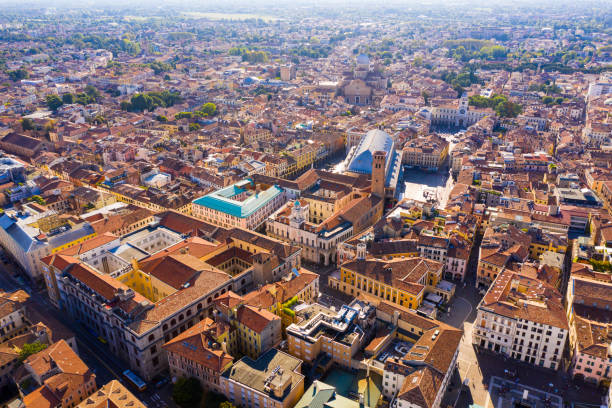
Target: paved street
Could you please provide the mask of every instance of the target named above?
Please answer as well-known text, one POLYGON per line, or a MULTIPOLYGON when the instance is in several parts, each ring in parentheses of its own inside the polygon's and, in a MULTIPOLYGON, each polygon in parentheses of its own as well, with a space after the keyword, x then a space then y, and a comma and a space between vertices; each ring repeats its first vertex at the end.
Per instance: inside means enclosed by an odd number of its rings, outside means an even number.
POLYGON ((443 406, 467 407, 471 404, 475 403, 485 408, 500 408, 497 397, 492 402, 488 390, 492 376, 504 378, 506 374, 504 370, 515 371, 520 382, 543 391, 560 395, 567 401, 579 402, 600 405, 602 394, 596 389, 588 385, 568 386, 570 382, 567 374, 540 368, 513 360, 505 358, 485 350, 479 351, 472 344, 472 329, 476 315, 476 310, 481 298, 475 287, 476 265, 476 253, 473 253, 468 263, 465 287, 458 283, 455 297, 450 303, 449 314, 440 314, 439 319, 456 327, 463 327, 464 335, 461 342, 458 360, 458 366, 448 391, 444 398, 443 406))
POLYGON ((13 278, 14 272, 11 265, 0 263, 0 289, 7 291, 22 289, 28 292, 37 309, 41 313, 47 314, 59 321, 75 333, 79 355, 84 362, 95 372, 98 386, 100 387, 113 379, 117 379, 125 385, 150 408, 176 407, 171 398, 171 387, 168 383, 161 389, 157 389, 152 385, 143 392, 139 392, 123 379, 121 374, 127 365, 115 356, 91 333, 65 313, 58 310, 49 303, 44 292, 32 289, 24 283, 20 283, 21 277, 18 281, 13 278))
MULTIPOLYGON (((443 406, 467 407, 474 402, 486 408, 499 408, 497 395, 492 402, 488 391, 492 376, 504 378, 506 370, 516 371, 520 382, 544 391, 561 395, 568 401, 577 401, 590 404, 600 404, 602 394, 591 386, 567 387, 568 381, 566 374, 545 370, 511 360, 506 360, 487 351, 478 351, 471 344, 471 333, 475 318, 477 306, 481 298, 474 285, 477 262, 477 252, 474 252, 468 262, 468 268, 465 284, 458 281, 455 296, 449 304, 448 313, 439 314, 439 319, 451 325, 465 329, 461 344, 457 368, 450 386, 444 398, 443 406)), ((33 302, 37 304, 39 309, 55 318, 75 332, 81 357, 95 372, 100 386, 115 378, 131 388, 123 379, 121 375, 125 364, 112 355, 108 349, 93 335, 82 326, 51 306, 42 292, 33 290, 23 283, 21 278, 15 280, 6 265, 0 264, 0 288, 9 291, 19 288, 29 291, 33 302)), ((342 305, 350 302, 354 298, 330 288, 327 283, 328 276, 337 269, 336 265, 322 266, 304 262, 303 267, 320 274, 320 303, 338 308, 342 305)), ((171 384, 167 383, 162 389, 156 389, 151 383, 145 392, 132 391, 150 408, 176 407, 171 398, 171 384)))

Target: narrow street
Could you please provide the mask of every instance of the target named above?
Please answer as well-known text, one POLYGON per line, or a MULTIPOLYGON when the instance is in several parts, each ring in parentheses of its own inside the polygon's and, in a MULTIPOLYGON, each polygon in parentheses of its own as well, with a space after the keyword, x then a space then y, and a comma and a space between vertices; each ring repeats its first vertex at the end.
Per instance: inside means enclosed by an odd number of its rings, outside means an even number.
POLYGON ((123 379, 122 374, 127 364, 121 361, 106 348, 96 337, 80 324, 72 319, 66 312, 57 309, 49 303, 44 292, 32 289, 28 285, 17 282, 9 271, 10 265, 0 263, 0 288, 5 291, 11 291, 22 289, 30 294, 30 300, 38 313, 47 315, 63 324, 74 333, 77 343, 79 357, 89 366, 96 375, 98 387, 102 386, 115 378, 128 388, 150 408, 176 407, 171 398, 171 387, 169 383, 160 389, 156 389, 153 385, 143 392, 139 392, 123 379))
MULTIPOLYGON (((478 305, 482 297, 475 286, 478 255, 478 251, 474 250, 468 261, 465 284, 458 284, 453 300, 449 304, 449 313, 440 315, 439 320, 464 330, 464 334, 459 347, 458 362, 451 385, 447 391, 442 406, 467 407, 474 403, 486 408, 498 407, 497 403, 490 400, 488 389, 491 376, 506 377, 506 370, 515 371, 519 382, 544 391, 560 395, 567 401, 578 402, 597 406, 601 403, 602 393, 594 387, 586 385, 572 386, 568 388, 569 378, 567 373, 540 368, 501 356, 485 350, 480 350, 472 345, 472 329, 475 323, 478 305)), ((475 248, 479 246, 481 237, 477 237, 475 248)))

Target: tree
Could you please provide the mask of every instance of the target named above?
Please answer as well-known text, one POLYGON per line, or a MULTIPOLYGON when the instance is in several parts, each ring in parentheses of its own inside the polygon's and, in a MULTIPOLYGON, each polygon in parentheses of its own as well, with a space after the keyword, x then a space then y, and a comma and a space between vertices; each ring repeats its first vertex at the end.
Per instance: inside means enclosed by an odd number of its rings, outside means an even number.
POLYGON ((41 205, 45 205, 46 203, 46 201, 39 195, 34 195, 30 197, 29 196, 28 201, 33 202, 35 202, 41 205))
POLYGON ((224 401, 226 402, 222 402, 219 406, 219 408, 235 408, 237 407, 230 402, 228 401, 224 401))
POLYGON ((7 73, 9 77, 12 81, 16 82, 23 79, 28 78, 29 74, 27 70, 23 68, 21 68, 16 70, 10 71, 7 73))
POLYGON ((201 400, 203 391, 199 381, 195 378, 188 378, 180 377, 173 386, 172 394, 172 398, 176 404, 184 408, 192 408, 197 407, 201 400))
POLYGON ((190 119, 193 117, 193 113, 191 112, 180 112, 176 114, 175 115, 175 119, 177 120, 185 118, 190 119))
POLYGON ((21 124, 23 131, 32 130, 35 128, 35 125, 33 120, 29 118, 24 118, 21 120, 21 124))
POLYGON ((70 93, 66 93, 62 95, 62 102, 65 104, 73 104, 74 102, 74 95, 70 93))
POLYGON ((494 110, 499 117, 508 117, 512 118, 518 116, 522 111, 522 106, 509 101, 504 101, 495 106, 494 110))
POLYGON ((26 359, 31 355, 35 354, 47 348, 47 344, 37 341, 33 343, 25 343, 21 349, 19 353, 19 360, 23 362, 26 359))
POLYGON ((425 105, 429 106, 429 101, 430 95, 424 90, 422 90, 421 95, 424 99, 424 101, 425 105))
POLYGON ((58 95, 52 94, 51 95, 47 95, 46 99, 46 103, 49 109, 50 109, 55 112, 60 107, 63 105, 63 102, 58 95))
POLYGON ((195 123, 190 123, 189 126, 189 130, 192 131, 196 131, 200 129, 201 128, 199 124, 195 123))
POLYGON ((215 104, 210 102, 209 103, 205 103, 202 107, 200 111, 203 113, 203 116, 214 116, 216 113, 217 109, 215 104))
POLYGON ((93 102, 96 102, 100 96, 100 93, 98 89, 91 85, 87 85, 84 90, 85 94, 91 98, 93 102))

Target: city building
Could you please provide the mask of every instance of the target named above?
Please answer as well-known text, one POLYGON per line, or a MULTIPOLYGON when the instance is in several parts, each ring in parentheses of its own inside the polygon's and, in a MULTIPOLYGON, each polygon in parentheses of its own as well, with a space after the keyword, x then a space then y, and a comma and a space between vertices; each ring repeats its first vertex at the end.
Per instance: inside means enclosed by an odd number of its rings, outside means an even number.
POLYGON ((304 376, 301 372, 302 361, 277 349, 272 349, 255 360, 248 357, 244 357, 238 361, 229 369, 224 372, 220 379, 220 387, 223 393, 232 404, 243 407, 250 407, 254 406, 276 408, 292 408, 302 396, 304 392, 304 376))
POLYGON ((228 353, 229 331, 229 326, 221 322, 213 322, 211 318, 206 318, 163 345, 166 352, 171 376, 175 379, 182 378, 197 378, 205 390, 221 393, 220 384, 220 375, 233 364, 233 357, 228 353))
POLYGON ((125 408, 146 408, 146 405, 141 401, 127 388, 117 380, 112 380, 103 386, 83 400, 80 404, 76 405, 76 408, 97 408, 102 407, 125 408))
POLYGON ((256 359, 261 355, 271 349, 279 345, 282 339, 281 327, 282 327, 281 317, 265 308, 253 306, 244 303, 244 299, 230 292, 225 296, 220 298, 215 301, 216 312, 215 316, 217 321, 224 322, 231 327, 228 344, 228 349, 232 354, 240 353, 256 359))
POLYGON ((193 201, 192 210, 194 216, 212 224, 227 228, 238 227, 251 230, 257 230, 273 212, 286 202, 286 198, 283 189, 275 185, 269 186, 262 186, 249 180, 245 180, 221 189, 193 201))
POLYGON ((379 181, 383 181, 384 193, 384 197, 393 200, 395 197, 398 181, 401 180, 402 168, 402 153, 396 149, 395 141, 392 136, 382 130, 374 129, 366 133, 362 138, 358 144, 350 149, 345 160, 345 172, 349 174, 362 174, 371 175, 373 186, 372 193, 381 196, 381 188, 375 187, 380 185, 379 181))
POLYGON ((410 140, 404 145, 402 153, 402 163, 407 166, 435 172, 441 169, 448 162, 449 144, 444 138, 435 134, 418 137, 410 140))
POLYGON ((352 72, 347 72, 340 86, 341 91, 347 104, 358 105, 369 105, 375 101, 380 101, 386 93, 387 80, 379 64, 372 65, 368 56, 364 54, 361 54, 356 57, 356 66, 352 72))
POLYGON ((360 361, 354 360, 355 356, 365 345, 371 331, 374 327, 375 313, 374 307, 364 302, 355 300, 349 306, 343 305, 338 312, 316 303, 300 309, 297 314, 299 322, 289 325, 286 330, 288 350, 291 355, 295 356, 308 363, 313 363, 323 354, 327 356, 327 369, 332 362, 348 368, 359 368, 360 361))
POLYGON ((354 408, 360 408, 360 403, 340 395, 335 387, 318 380, 315 380, 311 386, 305 391, 301 399, 297 403, 293 408, 317 408, 323 406, 323 407, 354 408))
POLYGON ((424 317, 405 307, 386 301, 380 301, 375 315, 382 326, 379 331, 382 335, 376 337, 366 349, 366 353, 372 353, 371 369, 383 372, 383 395, 391 402, 391 406, 407 408, 417 407, 422 408, 438 408, 442 406, 442 398, 446 392, 457 365, 460 343, 463 335, 463 331, 438 321, 424 317))
POLYGON ((517 360, 541 367, 557 370, 562 368, 562 358, 569 330, 568 323, 560 293, 550 285, 533 277, 509 270, 505 270, 498 275, 483 298, 477 309, 477 315, 473 329, 472 341, 474 345, 517 360))
MULTIPOLYGON (((418 257, 402 259, 395 259, 385 260, 373 258, 365 258, 365 246, 359 250, 363 252, 357 255, 357 259, 347 261, 341 265, 339 279, 330 278, 330 286, 348 295, 357 297, 362 296, 387 300, 405 307, 416 310, 422 307, 427 293, 435 293, 439 282, 441 282, 444 265, 440 262, 418 257)), ((424 307, 420 311, 435 314, 435 308, 424 307)))
POLYGON ((600 385, 609 385, 612 375, 610 340, 612 314, 610 310, 612 298, 612 283, 608 274, 595 272, 588 265, 574 263, 568 285, 567 294, 567 317, 569 325, 569 341, 571 360, 570 372, 574 378, 581 377, 584 381, 600 385))
POLYGON ((23 398, 23 402, 26 408, 52 407, 71 408, 77 405, 98 388, 95 380, 96 376, 65 341, 61 340, 28 357, 23 361, 23 365, 15 374, 15 382, 20 386, 19 390, 23 398))
MULTIPOLYGON (((268 235, 293 244, 302 248, 302 258, 307 261, 327 265, 337 261, 336 252, 338 245, 372 225, 382 217, 383 212, 384 196, 382 178, 379 178, 378 195, 363 193, 351 187, 328 179, 324 173, 322 178, 311 188, 301 193, 300 199, 287 203, 271 216, 267 223, 267 231, 268 235)), ((372 189, 374 192, 376 183, 374 178, 372 182, 372 189)))
POLYGON ((89 223, 72 224, 59 216, 56 212, 36 204, 32 203, 24 206, 22 211, 6 211, 0 217, 0 244, 10 255, 30 278, 34 280, 40 279, 43 271, 41 259, 50 254, 78 244, 96 235, 96 233, 89 223))
POLYGON ((489 287, 499 274, 505 270, 515 268, 518 264, 526 261, 529 255, 529 250, 531 243, 531 237, 527 234, 512 225, 505 224, 501 224, 494 227, 490 227, 486 229, 479 249, 479 253, 476 282, 476 286, 480 288, 485 288, 489 287))
POLYGON ((479 109, 470 109, 469 104, 468 97, 465 93, 458 101, 454 103, 441 105, 432 107, 427 113, 431 120, 432 124, 437 125, 443 125, 457 127, 466 128, 476 123, 486 116, 495 116, 495 112, 491 108, 479 109))

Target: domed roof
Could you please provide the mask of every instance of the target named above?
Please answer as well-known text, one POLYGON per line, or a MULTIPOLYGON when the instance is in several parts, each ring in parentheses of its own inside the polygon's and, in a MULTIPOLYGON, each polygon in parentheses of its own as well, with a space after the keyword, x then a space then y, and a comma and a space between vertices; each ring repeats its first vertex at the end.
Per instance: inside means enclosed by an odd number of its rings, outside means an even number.
POLYGON ((386 153, 386 160, 388 161, 391 155, 391 151, 394 143, 392 138, 387 132, 376 129, 368 132, 360 142, 355 153, 350 161, 347 170, 351 172, 360 173, 371 174, 372 160, 372 154, 377 151, 382 151, 386 153))
POLYGON ((609 98, 604 101, 604 105, 612 105, 612 98, 609 98))
POLYGON ((370 60, 368 56, 365 54, 361 54, 357 57, 356 61, 358 65, 368 65, 370 64, 370 60))

